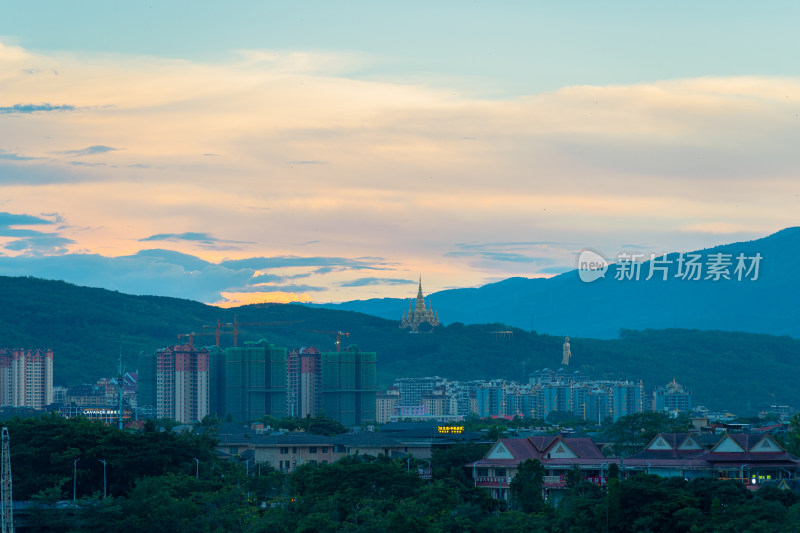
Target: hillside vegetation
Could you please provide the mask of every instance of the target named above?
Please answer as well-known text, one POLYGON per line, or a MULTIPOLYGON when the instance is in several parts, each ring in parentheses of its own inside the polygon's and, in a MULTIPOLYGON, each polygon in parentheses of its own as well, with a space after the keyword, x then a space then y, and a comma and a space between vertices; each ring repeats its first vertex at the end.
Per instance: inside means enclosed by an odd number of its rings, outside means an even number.
MULTIPOLYGON (((72 385, 115 374, 120 351, 127 370, 134 370, 140 351, 152 351, 178 342, 178 334, 203 333, 203 325, 213 326, 217 320, 232 322, 236 314, 242 324, 278 322, 271 325, 242 325, 238 343, 265 338, 275 345, 288 347, 315 346, 324 351, 335 351, 335 335, 326 333, 341 330, 351 334, 341 344, 357 344, 360 349, 377 352, 379 384, 388 386, 396 377, 438 375, 456 380, 499 378, 522 380, 529 371, 560 366, 563 338, 521 330, 500 324, 475 325, 451 324, 429 333, 411 334, 398 328, 398 322, 358 313, 292 305, 269 304, 223 309, 188 300, 147 296, 133 296, 101 289, 79 287, 63 282, 28 278, 0 277, 0 287, 6 304, 0 307, 0 347, 51 348, 55 351, 55 384, 72 385), (513 331, 509 338, 495 331, 513 331)), ((579 370, 597 379, 643 379, 648 395, 654 386, 666 384, 674 378, 694 392, 695 404, 754 413, 761 404, 779 402, 800 407, 800 392, 793 382, 800 356, 800 340, 787 337, 729 332, 670 329, 664 330, 622 331, 619 340, 571 338, 573 358, 569 369, 579 370)), ((195 345, 214 344, 214 327, 194 339, 195 345)), ((220 340, 223 347, 232 346, 230 327, 220 340)))

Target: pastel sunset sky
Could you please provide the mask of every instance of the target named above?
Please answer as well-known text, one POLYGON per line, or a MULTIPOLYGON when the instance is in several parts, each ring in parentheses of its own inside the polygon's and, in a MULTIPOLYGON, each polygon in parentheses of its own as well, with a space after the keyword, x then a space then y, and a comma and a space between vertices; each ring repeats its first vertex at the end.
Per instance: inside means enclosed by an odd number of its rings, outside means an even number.
POLYGON ((514 276, 547 277, 574 268, 578 250, 589 247, 612 256, 622 250, 676 252, 757 238, 797 224, 800 202, 800 77, 798 73, 800 2, 482 1, 325 2, 217 1, 111 2, 107 0, 0 2, 0 275, 30 275, 139 294, 175 296, 223 305, 270 301, 328 301, 414 296, 420 274, 427 293, 451 287, 472 287, 514 276))

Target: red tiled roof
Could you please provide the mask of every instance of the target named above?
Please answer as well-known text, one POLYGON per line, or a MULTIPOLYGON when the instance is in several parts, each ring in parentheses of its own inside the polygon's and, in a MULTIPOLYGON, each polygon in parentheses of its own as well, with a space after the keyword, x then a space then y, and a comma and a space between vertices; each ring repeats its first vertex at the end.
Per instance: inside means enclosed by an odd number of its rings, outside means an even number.
POLYGON ((568 439, 563 439, 565 444, 581 459, 589 459, 593 458, 602 459, 607 459, 602 453, 595 443, 589 438, 566 438, 568 439))
POLYGON ((555 442, 559 437, 555 435, 537 435, 528 437, 527 440, 538 450, 542 452, 555 442))
POLYGON ((702 449, 684 450, 679 450, 675 449, 669 450, 645 450, 631 456, 632 458, 649 459, 680 459, 682 460, 701 456, 707 452, 707 450, 700 448, 702 449))
POLYGON ((535 458, 541 459, 542 455, 527 439, 503 439, 500 441, 517 460, 522 461, 535 458))

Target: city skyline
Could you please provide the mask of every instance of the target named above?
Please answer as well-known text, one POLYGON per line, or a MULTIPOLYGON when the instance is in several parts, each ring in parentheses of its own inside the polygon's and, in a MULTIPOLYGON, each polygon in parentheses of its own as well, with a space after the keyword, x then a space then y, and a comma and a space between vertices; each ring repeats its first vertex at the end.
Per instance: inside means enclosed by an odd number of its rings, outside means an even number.
POLYGON ((8 4, 0 29, 0 275, 32 275, 134 293, 176 296, 222 305, 269 301, 341 301, 385 296, 411 298, 421 273, 426 294, 447 288, 476 286, 513 276, 546 277, 574 268, 577 251, 589 246, 612 255, 629 247, 653 253, 692 250, 764 236, 795 224, 800 195, 796 182, 800 82, 792 68, 795 5, 773 2, 754 6, 717 2, 661 6, 624 2, 539 5, 525 3, 349 4, 234 2, 224 7, 211 2, 113 6, 94 1, 68 6, 53 2, 8 4))

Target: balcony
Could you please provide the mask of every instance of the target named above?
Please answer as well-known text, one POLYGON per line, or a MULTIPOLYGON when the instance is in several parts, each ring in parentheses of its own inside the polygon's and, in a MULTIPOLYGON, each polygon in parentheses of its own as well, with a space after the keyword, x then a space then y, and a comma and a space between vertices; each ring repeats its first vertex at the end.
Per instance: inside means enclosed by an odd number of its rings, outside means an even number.
POLYGON ((507 477, 483 476, 476 476, 475 481, 477 486, 486 487, 508 487, 511 480, 511 478, 507 477))

